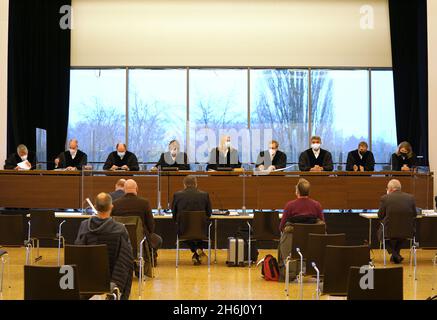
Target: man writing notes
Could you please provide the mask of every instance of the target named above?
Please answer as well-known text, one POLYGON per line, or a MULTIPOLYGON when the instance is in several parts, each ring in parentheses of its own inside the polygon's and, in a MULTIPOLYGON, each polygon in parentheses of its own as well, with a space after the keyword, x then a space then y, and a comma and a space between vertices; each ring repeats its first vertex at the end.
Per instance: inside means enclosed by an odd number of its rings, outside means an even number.
POLYGON ((103 170, 110 170, 114 171, 116 170, 135 171, 139 171, 139 166, 137 158, 135 154, 127 150, 126 144, 118 143, 116 146, 116 151, 112 152, 108 155, 107 159, 103 167, 103 170))
POLYGON ((286 167, 287 157, 285 153, 278 150, 279 148, 279 144, 276 140, 272 140, 269 145, 269 149, 265 151, 260 152, 257 159, 256 166, 259 170, 265 170, 272 171, 278 169, 282 169, 286 167))
POLYGON ((299 159, 299 169, 302 171, 313 171, 317 172, 326 171, 333 171, 333 164, 332 157, 330 152, 321 148, 321 138, 318 136, 313 136, 311 139, 311 148, 306 150, 300 154, 299 159))
POLYGON ((161 154, 160 158, 158 162, 151 170, 157 170, 158 168, 169 167, 174 167, 180 170, 190 170, 190 166, 188 163, 188 158, 186 153, 180 151, 180 143, 176 140, 171 140, 168 146, 169 151, 161 154))
POLYGON ((69 171, 74 170, 81 170, 83 166, 87 165, 87 156, 85 153, 78 149, 78 141, 75 139, 71 139, 69 142, 69 150, 63 152, 54 160, 56 168, 59 169, 64 168, 69 171))
POLYGON ((218 170, 221 168, 231 168, 233 169, 242 167, 239 159, 238 151, 231 147, 231 136, 225 135, 221 137, 219 146, 211 150, 207 167, 207 170, 210 171, 218 170))
POLYGON ((6 159, 4 167, 5 170, 28 170, 35 169, 37 160, 34 152, 28 151, 28 149, 25 145, 21 144, 17 148, 17 152, 12 154, 6 159))
POLYGON ((348 154, 346 168, 347 171, 353 171, 357 172, 358 171, 362 172, 367 171, 374 171, 375 161, 374 156, 372 152, 368 150, 368 144, 363 141, 358 144, 358 149, 351 151, 348 154))

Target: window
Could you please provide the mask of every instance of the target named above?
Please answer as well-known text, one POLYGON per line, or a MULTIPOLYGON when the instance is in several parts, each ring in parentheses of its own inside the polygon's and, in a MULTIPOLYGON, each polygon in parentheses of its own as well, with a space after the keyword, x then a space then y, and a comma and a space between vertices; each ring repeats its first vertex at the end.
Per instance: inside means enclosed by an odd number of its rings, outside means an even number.
POLYGON ((70 104, 68 134, 69 139, 73 138, 77 138, 79 142, 79 148, 88 154, 88 162, 104 162, 109 153, 114 150, 117 142, 125 142, 125 70, 121 69, 112 69, 110 70, 72 70, 70 78, 70 104))
POLYGON ((392 71, 381 70, 371 72, 372 87, 372 149, 377 163, 390 163, 391 154, 395 151, 397 144, 394 97, 393 78, 392 71))
MULTIPOLYGON (((247 70, 229 69, 193 69, 189 71, 189 81, 190 103, 189 107, 190 115, 190 144, 195 145, 196 154, 195 155, 196 162, 207 162, 210 150, 218 145, 220 137, 225 134, 231 135, 231 143, 240 151, 240 161, 245 162, 249 162, 250 147, 250 141, 247 141, 248 137, 247 122, 247 70)), ((191 152, 190 159, 193 160, 193 153, 191 152)))
POLYGON ((259 129, 261 139, 252 139, 252 161, 255 162, 259 151, 267 149, 268 140, 274 139, 278 141, 280 145, 280 149, 287 154, 287 161, 296 163, 301 151, 307 148, 308 144, 308 70, 272 69, 274 70, 252 70, 250 75, 251 83, 251 125, 252 137, 256 137, 259 129))
POLYGON ((157 162, 161 153, 167 150, 169 141, 176 139, 181 143, 181 150, 184 150, 186 131, 186 70, 182 69, 168 69, 160 70, 134 69, 129 71, 129 100, 128 121, 129 149, 136 154, 140 162, 157 162))
POLYGON ((312 134, 320 136, 322 140, 322 147, 330 151, 332 155, 334 163, 345 163, 347 159, 347 153, 352 150, 356 149, 360 141, 368 141, 369 135, 369 82, 367 70, 313 70, 311 76, 311 94, 312 104, 311 115, 312 134))

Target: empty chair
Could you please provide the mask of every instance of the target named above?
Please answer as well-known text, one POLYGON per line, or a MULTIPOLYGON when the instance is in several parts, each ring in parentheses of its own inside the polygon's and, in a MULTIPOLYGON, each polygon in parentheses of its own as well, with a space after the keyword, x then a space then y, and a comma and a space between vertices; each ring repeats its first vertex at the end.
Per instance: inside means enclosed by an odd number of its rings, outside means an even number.
POLYGON ((72 264, 76 265, 78 270, 80 291, 81 295, 112 294, 110 281, 111 282, 110 262, 107 244, 102 244, 100 245, 65 245, 65 264, 72 264))
POLYGON ((35 246, 35 240, 37 244, 37 256, 35 262, 40 260, 42 258, 39 254, 40 240, 44 239, 49 240, 54 240, 58 241, 58 250, 57 261, 60 266, 60 258, 61 242, 63 248, 65 245, 65 240, 62 234, 62 225, 65 221, 65 220, 58 224, 56 220, 54 211, 34 211, 30 213, 30 220, 28 223, 29 227, 28 232, 28 241, 32 243, 32 248, 36 247, 35 246))
POLYGON ((320 275, 323 275, 326 245, 343 246, 346 244, 346 234, 317 234, 309 233, 308 236, 308 243, 306 255, 306 275, 315 275, 316 273, 314 269, 310 263, 315 262, 320 271, 320 275))
POLYGON ((360 267, 365 265, 369 265, 370 259, 370 251, 369 247, 364 245, 360 246, 335 246, 330 245, 326 246, 324 264, 324 271, 323 294, 337 295, 341 295, 345 296, 347 293, 347 281, 350 267, 355 266, 360 267))
MULTIPOLYGON (((255 211, 253 218, 251 223, 248 223, 250 231, 249 234, 249 248, 250 248, 252 241, 280 241, 280 233, 278 227, 280 223, 279 214, 277 211, 255 211)), ((251 261, 252 257, 250 256, 251 250, 249 249, 249 255, 248 258, 250 267, 251 261)))
POLYGON ((292 259, 296 259, 300 258, 297 252, 296 253, 296 248, 299 248, 304 258, 307 258, 307 254, 308 240, 309 234, 325 234, 326 230, 326 223, 306 224, 296 223, 293 224, 292 251, 292 259))
POLYGON ((437 248, 437 219, 434 217, 427 217, 423 216, 423 217, 417 220, 417 239, 420 244, 420 248, 437 248))
POLYGON ((187 211, 177 215, 177 227, 176 250, 176 268, 178 267, 179 261, 179 254, 180 242, 197 240, 199 241, 203 241, 208 243, 208 267, 210 267, 211 253, 211 229, 212 223, 209 222, 205 211, 187 211))
POLYGON ((75 266, 34 266, 24 265, 24 300, 76 300, 80 299, 80 290, 77 270, 75 266), (63 287, 60 285, 62 284, 66 285, 63 287), (74 272, 71 274, 67 273, 74 272))
POLYGON ((403 269, 400 265, 399 267, 383 268, 377 268, 367 269, 369 270, 364 272, 369 272, 368 281, 363 281, 362 279, 365 273, 360 273, 360 267, 350 267, 348 281, 347 300, 403 300, 403 269), (363 287, 363 285, 368 287, 363 287))
POLYGON ((23 246, 24 244, 23 219, 23 215, 19 214, 15 215, 6 215, 0 214, 0 245, 7 246, 23 246))

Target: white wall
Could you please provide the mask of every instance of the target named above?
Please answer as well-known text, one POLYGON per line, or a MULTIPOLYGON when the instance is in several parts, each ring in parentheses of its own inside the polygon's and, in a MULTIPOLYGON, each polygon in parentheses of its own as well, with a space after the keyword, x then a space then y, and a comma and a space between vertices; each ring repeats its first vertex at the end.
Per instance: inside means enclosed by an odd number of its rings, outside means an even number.
MULTIPOLYGON (((428 24, 428 92, 429 100, 428 117, 429 129, 429 154, 431 171, 437 174, 437 147, 434 145, 437 140, 437 127, 436 123, 437 119, 437 1, 433 0, 427 0, 428 24)), ((436 194, 437 188, 437 177, 435 174, 434 179, 434 195, 436 194)))
POLYGON ((73 0, 72 66, 368 66, 391 67, 391 56, 388 4, 386 0, 182 0, 73 0), (368 4, 373 11, 373 29, 362 29, 360 8, 368 4))
POLYGON ((9 0, 0 0, 0 168, 3 168, 4 161, 6 157, 7 147, 7 65, 8 35, 8 6, 9 0))

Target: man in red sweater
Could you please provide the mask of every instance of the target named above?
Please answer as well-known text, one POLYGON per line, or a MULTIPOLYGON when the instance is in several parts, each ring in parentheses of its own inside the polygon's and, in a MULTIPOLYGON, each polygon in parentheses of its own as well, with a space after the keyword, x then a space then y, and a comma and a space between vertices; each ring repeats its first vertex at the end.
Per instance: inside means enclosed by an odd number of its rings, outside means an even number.
POLYGON ((300 179, 296 186, 296 192, 297 200, 289 201, 285 206, 281 222, 280 223, 280 231, 282 232, 287 222, 298 223, 315 223, 319 220, 324 221, 324 217, 322 208, 319 202, 309 198, 310 187, 310 183, 305 179, 300 179))

